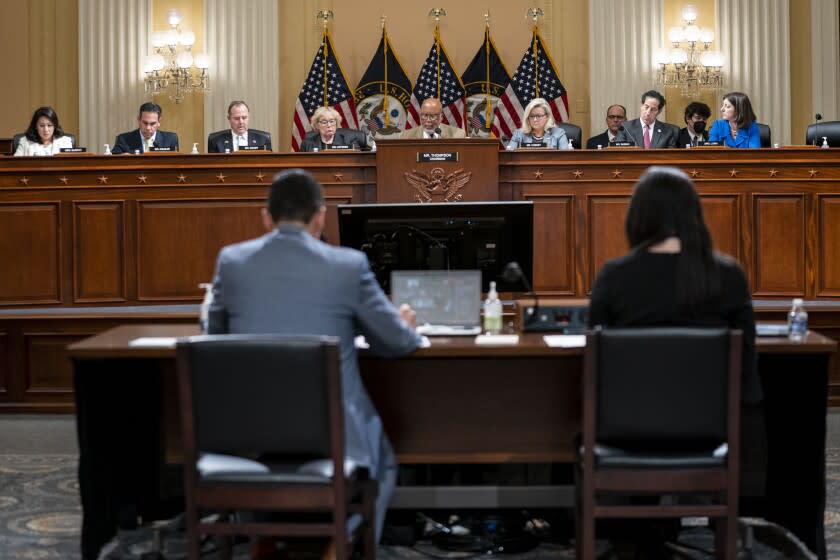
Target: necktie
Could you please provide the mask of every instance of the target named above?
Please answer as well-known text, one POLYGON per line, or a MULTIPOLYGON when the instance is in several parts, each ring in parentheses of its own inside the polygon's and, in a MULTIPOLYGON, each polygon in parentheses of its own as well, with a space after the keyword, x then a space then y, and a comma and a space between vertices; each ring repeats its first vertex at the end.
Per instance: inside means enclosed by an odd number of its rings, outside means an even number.
POLYGON ((649 149, 650 147, 650 143, 651 139, 650 134, 650 128, 649 124, 644 126, 643 141, 644 145, 644 149, 649 149))

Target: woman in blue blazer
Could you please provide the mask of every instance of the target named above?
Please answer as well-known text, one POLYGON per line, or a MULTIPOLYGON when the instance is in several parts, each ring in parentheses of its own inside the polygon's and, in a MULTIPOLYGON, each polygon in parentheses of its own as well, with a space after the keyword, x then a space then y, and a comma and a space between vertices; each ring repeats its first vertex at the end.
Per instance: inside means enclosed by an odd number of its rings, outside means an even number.
POLYGON ((748 96, 740 92, 732 92, 724 95, 721 110, 722 118, 715 121, 709 132, 709 141, 717 141, 728 147, 737 148, 760 148, 760 131, 748 96))
POLYGON ((556 149, 568 149, 568 141, 564 129, 556 125, 551 108, 547 101, 542 98, 534 98, 526 107, 523 113, 522 124, 520 129, 515 130, 507 146, 508 151, 518 148, 524 143, 541 143, 546 147, 556 149))

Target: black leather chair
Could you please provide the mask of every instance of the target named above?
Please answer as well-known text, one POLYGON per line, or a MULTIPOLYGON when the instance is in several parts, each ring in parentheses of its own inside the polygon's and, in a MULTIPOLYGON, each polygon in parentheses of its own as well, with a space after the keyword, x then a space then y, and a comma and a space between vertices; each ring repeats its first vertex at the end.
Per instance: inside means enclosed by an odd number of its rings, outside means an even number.
POLYGON ((805 145, 812 145, 821 146, 823 141, 823 137, 826 137, 829 147, 840 147, 840 121, 825 121, 809 125, 806 131, 805 145))
MULTIPOLYGON (((12 155, 17 150, 18 144, 21 138, 25 137, 25 133, 18 133, 13 136, 12 143, 12 155)), ((70 137, 72 146, 75 147, 77 146, 76 140, 76 136, 73 134, 66 133, 63 135, 70 137)))
POLYGON ((556 125, 562 127, 565 132, 568 139, 572 142, 575 149, 579 149, 582 147, 581 140, 582 134, 582 130, 579 126, 569 123, 561 122, 556 125))
POLYGON ((741 348, 741 332, 724 329, 646 328, 642 329, 605 329, 587 336, 584 364, 583 395, 583 442, 576 470, 578 498, 576 512, 578 558, 595 559, 595 519, 600 518, 705 516, 719 519, 716 525, 715 544, 717 558, 736 559, 737 534, 741 348), (693 503, 605 502, 600 499, 606 496, 660 496, 677 494, 704 495, 707 500, 693 503))
POLYGON ((760 135, 760 148, 768 148, 772 146, 771 137, 771 130, 769 126, 765 124, 760 123, 756 123, 759 129, 760 135))
POLYGON ((183 434, 186 517, 189 559, 198 560, 200 534, 224 535, 223 555, 230 559, 232 535, 329 537, 335 542, 337 559, 347 559, 352 538, 361 537, 365 559, 375 559, 375 481, 369 480, 362 469, 345 462, 344 417, 337 337, 253 335, 214 335, 189 338, 177 344, 177 364, 183 434), (205 514, 232 512, 264 512, 251 521, 223 515, 216 521, 209 521, 205 514), (301 514, 323 514, 314 520, 301 518, 301 514), (268 513, 284 512, 292 516, 273 517, 268 513))

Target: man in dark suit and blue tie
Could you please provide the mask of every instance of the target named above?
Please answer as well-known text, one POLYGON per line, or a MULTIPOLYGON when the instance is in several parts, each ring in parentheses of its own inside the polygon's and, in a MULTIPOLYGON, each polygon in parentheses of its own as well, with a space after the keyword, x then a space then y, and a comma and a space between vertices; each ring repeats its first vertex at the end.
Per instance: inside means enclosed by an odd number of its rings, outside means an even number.
POLYGON ((234 100, 229 104, 227 116, 231 129, 213 132, 208 136, 207 153, 232 153, 244 148, 272 151, 270 133, 249 128, 249 107, 244 101, 234 100))
POLYGON ((179 144, 177 134, 160 130, 162 109, 157 103, 147 102, 141 105, 138 115, 138 129, 120 134, 116 138, 112 150, 113 154, 127 153, 131 154, 152 151, 152 148, 170 148, 174 151, 178 151, 179 144))
POLYGON ((679 128, 673 125, 662 122, 656 119, 667 102, 659 91, 651 90, 644 93, 641 97, 640 118, 631 121, 627 121, 619 131, 616 137, 616 142, 631 142, 637 146, 645 149, 668 148, 676 148, 679 134, 679 128))

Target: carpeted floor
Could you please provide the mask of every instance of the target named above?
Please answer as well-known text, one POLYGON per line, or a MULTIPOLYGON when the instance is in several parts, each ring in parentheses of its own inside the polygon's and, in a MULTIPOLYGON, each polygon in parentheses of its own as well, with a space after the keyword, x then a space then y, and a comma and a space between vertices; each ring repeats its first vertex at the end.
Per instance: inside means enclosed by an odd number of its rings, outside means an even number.
MULTIPOLYGON (((77 482, 77 461, 73 423, 62 417, 31 418, 22 422, 19 418, 8 422, 0 416, 0 560, 73 560, 79 558, 79 533, 81 520, 77 482), (60 453, 44 453, 45 449, 60 453)), ((826 536, 829 558, 840 558, 840 440, 840 430, 833 432, 829 421, 829 447, 826 458, 827 476, 826 536)), ((421 543, 414 547, 380 546, 378 557, 385 560, 436 558, 464 558, 478 555, 473 553, 448 553, 427 543, 421 543)), ((801 557, 774 531, 758 527, 755 531, 757 540, 754 558, 778 559, 801 557)), ((111 558, 138 558, 153 545, 152 531, 147 529, 139 532, 123 534, 116 543, 111 558)), ((574 558, 573 549, 566 543, 545 542, 529 552, 502 555, 513 560, 558 560, 574 558)), ((711 532, 695 529, 681 533, 681 544, 711 548, 711 532)), ((183 542, 176 536, 164 539, 167 551, 179 558, 183 542)), ((318 556, 304 547, 287 555, 292 560, 318 556)), ((673 558, 706 558, 710 556, 684 548, 685 555, 673 558)), ((247 558, 247 546, 238 546, 236 558, 247 558)), ((604 542, 604 557, 614 557, 604 542)))

